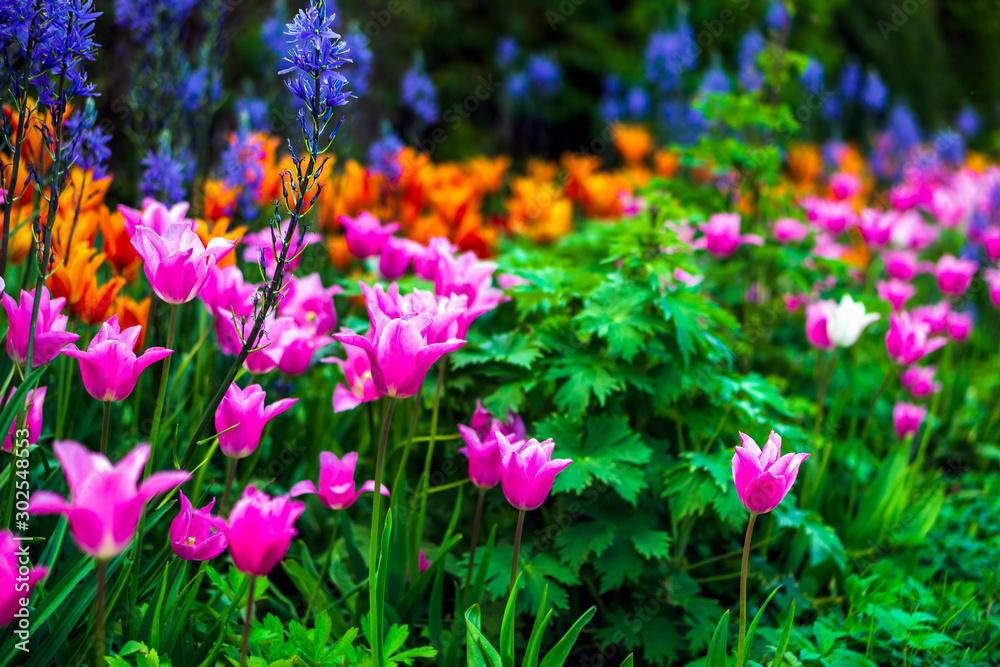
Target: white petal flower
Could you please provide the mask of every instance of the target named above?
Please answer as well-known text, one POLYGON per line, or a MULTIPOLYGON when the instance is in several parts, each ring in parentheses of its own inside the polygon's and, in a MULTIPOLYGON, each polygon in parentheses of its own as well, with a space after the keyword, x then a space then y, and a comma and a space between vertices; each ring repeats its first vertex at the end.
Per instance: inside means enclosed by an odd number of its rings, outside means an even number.
POLYGON ((880 315, 876 313, 867 314, 863 304, 854 301, 850 295, 844 295, 841 301, 833 310, 827 321, 827 334, 832 344, 841 347, 850 347, 856 342, 864 329, 869 325, 879 319, 880 315))

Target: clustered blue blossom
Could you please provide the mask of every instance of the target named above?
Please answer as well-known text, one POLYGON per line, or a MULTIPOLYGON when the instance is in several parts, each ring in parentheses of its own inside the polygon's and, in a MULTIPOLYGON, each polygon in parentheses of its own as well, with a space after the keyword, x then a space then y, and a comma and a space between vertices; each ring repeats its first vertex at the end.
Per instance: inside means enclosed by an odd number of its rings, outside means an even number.
POLYGON ((824 75, 824 67, 814 58, 810 58, 801 75, 801 81, 803 86, 809 93, 818 94, 823 91, 824 75))
POLYGON ((401 97, 403 105, 411 110, 427 124, 434 123, 437 119, 438 114, 436 88, 424 69, 422 62, 417 61, 404 74, 401 84, 401 97))
POLYGON ((398 180, 402 172, 402 166, 399 161, 399 155, 405 146, 397 135, 389 133, 385 135, 371 144, 368 153, 368 159, 371 171, 384 175, 389 181, 394 182, 398 180))
POLYGON ((782 0, 773 0, 768 6, 765 15, 764 21, 766 26, 772 30, 781 31, 786 31, 789 27, 789 16, 787 8, 782 0))
POLYGON ((954 166, 963 163, 965 159, 965 142, 962 135, 950 129, 944 129, 937 133, 933 140, 934 150, 940 159, 946 162, 950 163, 954 166))
POLYGON ((235 107, 237 116, 246 119, 246 123, 251 129, 258 130, 266 129, 268 123, 267 117, 268 113, 268 105, 262 100, 255 97, 242 97, 236 101, 235 107))
POLYGON ((359 28, 355 27, 349 31, 346 39, 353 62, 349 67, 350 79, 354 89, 354 93, 359 97, 367 92, 372 70, 373 53, 369 44, 369 38, 359 28))
POLYGON ((888 90, 877 72, 870 71, 865 78, 863 89, 861 94, 862 100, 862 104, 868 109, 875 112, 879 112, 883 110, 887 101, 888 90))
POLYGON ((95 94, 95 85, 89 81, 82 64, 84 60, 93 60, 98 46, 93 39, 94 20, 102 13, 94 11, 94 0, 50 0, 42 5, 43 17, 39 17, 31 81, 38 89, 38 99, 41 104, 51 109, 64 108, 72 97, 87 97, 95 94))
POLYGON ((253 219, 256 215, 256 206, 257 194, 264 177, 264 169, 261 159, 264 152, 263 142, 257 134, 251 131, 248 126, 244 126, 231 136, 229 144, 221 157, 222 170, 221 174, 227 186, 241 188, 237 203, 245 219, 253 219))
POLYGON ((142 196, 170 202, 177 202, 186 199, 187 186, 194 174, 194 157, 188 150, 181 150, 174 153, 166 142, 162 142, 156 151, 147 150, 146 156, 140 161, 145 170, 138 186, 142 196))
POLYGON ((293 21, 286 25, 285 34, 290 47, 284 59, 289 65, 278 72, 282 75, 292 75, 284 80, 290 92, 302 102, 309 116, 319 123, 324 123, 331 117, 335 109, 348 103, 351 93, 344 88, 348 80, 339 72, 339 68, 352 61, 347 57, 348 49, 338 33, 333 30, 334 15, 327 15, 325 4, 313 5, 298 13, 293 21))
POLYGON ((644 60, 645 73, 648 81, 664 93, 669 93, 680 87, 683 73, 693 67, 697 59, 698 49, 695 43, 693 32, 688 22, 684 20, 673 30, 656 31, 652 34, 647 45, 644 60))
POLYGON ((740 43, 738 53, 738 83, 744 90, 752 92, 759 91, 764 86, 764 75, 757 63, 758 57, 767 45, 764 38, 757 30, 751 30, 744 35, 740 43))
POLYGON ((958 131, 968 138, 973 138, 979 133, 981 122, 978 112, 971 106, 967 105, 958 113, 955 119, 955 125, 958 131))
POLYGON ((111 153, 107 145, 111 137, 97 123, 96 107, 89 98, 86 105, 80 110, 74 111, 65 122, 64 126, 68 139, 66 147, 67 163, 92 172, 91 179, 100 180, 106 176, 106 165, 111 153))
POLYGON ((495 59, 498 65, 503 69, 507 69, 511 67, 519 55, 520 51, 518 44, 512 36, 504 36, 499 39, 496 50, 495 59))
POLYGON ((855 101, 860 92, 861 86, 862 72, 861 68, 857 63, 849 62, 842 68, 840 83, 840 92, 844 99, 850 101, 855 101))
POLYGON ((535 54, 528 59, 525 70, 529 81, 530 87, 533 92, 545 97, 550 97, 558 91, 562 83, 562 70, 553 58, 545 54, 535 54))
POLYGON ((160 21, 167 23, 176 23, 184 20, 196 4, 196 0, 114 0, 113 6, 116 24, 131 31, 142 37, 152 33, 160 21))

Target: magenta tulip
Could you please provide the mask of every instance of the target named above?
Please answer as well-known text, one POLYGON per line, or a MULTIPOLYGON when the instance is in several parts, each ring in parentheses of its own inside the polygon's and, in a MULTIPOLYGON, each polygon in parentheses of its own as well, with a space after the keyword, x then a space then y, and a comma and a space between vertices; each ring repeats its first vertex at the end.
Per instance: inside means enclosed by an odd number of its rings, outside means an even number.
POLYGON ((345 239, 349 250, 355 257, 362 259, 379 254, 389 237, 401 227, 398 223, 390 223, 383 226, 377 217, 366 211, 362 211, 358 216, 353 218, 345 215, 338 216, 338 221, 345 227, 345 239))
POLYGON ((216 267, 208 273, 208 277, 201 291, 198 296, 204 303, 209 312, 215 317, 230 320, 234 317, 252 317, 254 307, 253 298, 258 286, 244 281, 242 272, 236 265, 226 267, 216 267))
POLYGON ((501 454, 501 485, 505 496, 512 506, 520 510, 534 510, 542 505, 551 491, 556 475, 572 463, 572 459, 552 459, 554 444, 551 438, 540 443, 534 437, 521 444, 512 444, 503 433, 495 431, 501 454))
POLYGON ((345 346, 346 360, 335 357, 326 358, 321 361, 328 363, 335 363, 340 365, 348 385, 338 384, 334 388, 332 405, 334 413, 342 412, 353 409, 362 403, 377 400, 380 395, 372 379, 371 368, 368 356, 362 349, 352 346, 345 346))
POLYGON ((300 375, 308 369, 317 351, 332 343, 334 339, 329 336, 317 334, 315 327, 311 325, 303 326, 292 324, 287 326, 275 344, 273 352, 277 355, 277 368, 287 375, 300 375))
POLYGON ((254 452, 258 446, 266 423, 295 404, 298 399, 281 399, 265 407, 266 394, 260 385, 253 384, 242 389, 234 382, 227 391, 215 414, 215 424, 219 437, 219 447, 226 456, 235 459, 244 458, 254 452))
POLYGON ((865 241, 869 246, 878 247, 885 246, 891 238, 892 225, 895 219, 893 212, 883 212, 876 209, 865 208, 855 222, 865 241))
POLYGON ((471 250, 458 256, 446 255, 439 257, 435 277, 435 293, 440 296, 466 297, 466 311, 458 318, 458 338, 464 338, 474 320, 497 307, 501 302, 509 299, 501 289, 493 287, 493 275, 497 268, 496 262, 481 261, 471 250))
POLYGON ((164 301, 174 305, 188 302, 197 296, 207 281, 209 272, 215 269, 217 262, 233 249, 237 242, 218 237, 212 238, 206 246, 188 221, 171 223, 161 230, 141 225, 135 226, 131 241, 133 246, 144 262, 144 271, 154 292, 164 301))
POLYGON ((254 576, 267 576, 284 557, 292 540, 297 533, 293 525, 304 510, 304 503, 290 500, 288 496, 271 497, 249 485, 230 513, 225 531, 233 563, 242 573, 254 576))
POLYGON ((952 296, 958 296, 964 293, 968 288, 972 278, 978 269, 978 263, 974 261, 955 257, 951 255, 943 255, 936 265, 936 275, 939 289, 945 294, 952 296))
POLYGON ((467 298, 463 295, 457 295, 440 297, 430 292, 417 289, 405 296, 400 294, 398 283, 393 283, 385 290, 380 284, 370 287, 361 281, 360 286, 367 302, 376 304, 385 315, 392 319, 404 318, 413 315, 425 314, 430 315, 432 319, 423 332, 428 343, 439 343, 458 337, 459 327, 458 320, 467 313, 467 298))
POLYGON ((22 618, 30 618, 27 608, 32 588, 49 573, 46 567, 30 567, 24 547, 28 542, 20 543, 10 531, 4 530, 0 532, 0 626, 10 625, 18 615, 22 618))
POLYGON ((69 501, 52 492, 36 490, 30 499, 29 512, 35 514, 61 514, 66 516, 75 540, 81 551, 99 560, 107 560, 124 551, 134 537, 144 504, 158 494, 171 490, 185 482, 191 476, 187 471, 179 470, 156 472, 137 486, 150 452, 150 446, 144 443, 137 446, 116 464, 112 464, 104 455, 90 451, 80 443, 69 441, 56 441, 53 446, 55 456, 61 465, 71 496, 69 501))
POLYGON ((910 403, 901 402, 894 404, 893 413, 894 426, 898 437, 902 439, 911 434, 916 433, 925 418, 927 410, 924 406, 918 406, 910 403))
MULTIPOLYGON (((356 488, 354 478, 358 456, 357 452, 349 452, 339 459, 334 453, 325 451, 320 453, 320 472, 318 489, 311 480, 303 480, 293 486, 289 495, 295 497, 307 494, 316 494, 327 508, 335 510, 346 509, 355 503, 362 493, 375 491, 375 482, 370 480, 362 484, 360 488, 356 488)), ((384 485, 380 485, 381 495, 390 496, 389 489, 384 485)))
POLYGON ((810 454, 798 453, 791 453, 781 456, 781 437, 772 430, 762 452, 754 440, 741 432, 739 434, 741 445, 736 447, 732 463, 733 476, 738 496, 742 504, 753 514, 760 514, 772 511, 784 498, 795 482, 801 463, 808 458, 810 454))
POLYGON ((337 317, 332 297, 343 292, 340 286, 323 287, 319 274, 314 273, 302 278, 289 277, 287 290, 279 305, 279 315, 291 317, 300 327, 313 326, 316 334, 326 334, 337 328, 337 317))
POLYGON ((150 365, 170 355, 173 351, 160 347, 147 348, 141 356, 135 356, 134 347, 143 328, 138 325, 120 331, 117 314, 103 324, 86 351, 71 347, 64 349, 62 354, 79 360, 81 373, 86 390, 95 399, 108 402, 119 401, 129 396, 134 389, 140 374, 150 365))
POLYGON ((936 304, 919 306, 911 311, 911 315, 914 321, 927 327, 928 334, 933 335, 947 332, 948 328, 948 322, 951 311, 951 307, 949 301, 941 301, 936 304))
POLYGON ((836 302, 825 300, 806 305, 806 336, 809 343, 815 347, 826 350, 833 349, 835 346, 828 335, 829 323, 834 314, 836 302))
MULTIPOLYGON (((463 425, 457 425, 466 445, 458 450, 468 458, 469 472, 470 479, 475 486, 481 489, 487 489, 492 488, 501 481, 502 465, 502 455, 495 429, 491 429, 485 437, 481 437, 473 428, 463 425)), ((517 440, 511 446, 518 447, 522 445, 523 440, 517 440)), ((493 420, 493 424, 497 425, 500 423, 493 420)))
POLYGON ((763 238, 752 234, 740 235, 741 218, 738 213, 716 213, 711 216, 708 221, 700 224, 699 229, 703 232, 704 236, 691 244, 692 248, 709 250, 707 251, 717 257, 725 257, 731 255, 740 245, 763 245, 763 238))
MULTIPOLYGON (((242 242, 246 246, 242 256, 245 261, 253 265, 258 265, 263 262, 267 279, 273 278, 277 263, 277 258, 281 255, 290 222, 285 221, 274 227, 272 237, 272 228, 266 228, 254 233, 248 234, 244 237, 242 242)), ((300 224, 295 232, 286 255, 286 274, 297 268, 302 258, 302 251, 306 246, 322 243, 322 236, 314 232, 303 232, 300 224)))
POLYGON ((169 534, 171 547, 177 556, 186 561, 200 561, 209 560, 216 557, 227 547, 224 519, 212 516, 210 512, 214 505, 214 499, 205 507, 195 510, 187 497, 180 491, 180 511, 170 524, 169 534))
POLYGON ((379 273, 388 280, 395 280, 405 275, 415 257, 421 256, 425 251, 424 247, 411 239, 401 238, 390 236, 385 242, 381 250, 379 262, 379 273))
POLYGON ((434 317, 426 313, 393 319, 386 316, 375 303, 368 301, 368 307, 371 323, 368 333, 363 337, 347 329, 333 336, 345 345, 358 347, 367 354, 371 368, 373 383, 380 394, 394 398, 407 398, 418 391, 430 366, 445 354, 461 347, 466 341, 454 338, 438 343, 429 343, 424 331, 432 324, 434 317))
POLYGON ((984 277, 987 285, 991 301, 996 309, 1000 309, 1000 269, 987 269, 984 273, 984 277))
POLYGON ((916 253, 908 250, 893 250, 886 252, 883 256, 883 263, 887 274, 892 278, 905 281, 912 279, 918 273, 918 261, 916 253))
POLYGON ((902 312, 890 315, 890 327, 885 339, 889 356, 898 364, 907 365, 917 362, 925 356, 946 344, 946 338, 928 338, 928 325, 914 321, 909 313, 902 312))
POLYGON ((120 204, 118 208, 123 217, 123 221, 126 231, 130 237, 134 236, 139 226, 144 226, 152 230, 159 235, 164 234, 168 227, 176 225, 185 226, 197 232, 197 221, 186 217, 189 207, 188 202, 181 202, 169 207, 151 198, 144 198, 143 207, 141 211, 120 204))
POLYGON ((879 298, 888 302, 894 311, 902 310, 907 300, 913 297, 917 291, 915 287, 908 283, 897 279, 892 279, 888 281, 878 281, 877 286, 877 291, 879 298))
MULTIPOLYGON (((43 405, 47 389, 46 387, 37 387, 25 396, 25 406, 27 414, 25 425, 27 429, 27 443, 32 444, 37 444, 41 431, 43 415, 43 405)), ((12 422, 2 446, 4 452, 13 452, 13 441, 17 427, 17 419, 12 422)), ((10 397, 6 400, 9 401, 18 388, 12 385, 10 397)))
POLYGON ((414 255, 414 270, 417 276, 432 281, 436 279, 440 259, 454 259, 454 253, 459 249, 446 238, 442 237, 432 237, 422 251, 414 255))
POLYGON ((857 174, 849 172, 838 172, 831 177, 830 182, 830 191, 837 200, 844 200, 856 197, 861 192, 861 179, 857 174))
MULTIPOLYGON (((65 346, 77 340, 80 336, 66 331, 68 316, 60 314, 65 302, 64 298, 51 299, 49 291, 43 286, 36 326, 32 362, 33 367, 43 366, 53 360, 65 346)), ((25 367, 35 291, 28 292, 21 290, 19 303, 5 292, 0 299, 8 317, 7 352, 11 359, 20 367, 25 367)))
POLYGON ((921 367, 915 366, 904 371, 900 377, 901 384, 903 388, 908 389, 912 397, 917 398, 924 398, 940 391, 943 386, 939 383, 934 381, 935 367, 931 366, 921 367))
POLYGON ((796 243, 802 241, 809 233, 809 228, 797 219, 793 218, 782 218, 774 222, 772 233, 775 240, 781 243, 796 243))
POLYGON ((967 312, 959 312, 953 311, 949 313, 947 320, 947 332, 949 337, 953 340, 959 342, 965 341, 971 334, 974 324, 974 320, 972 314, 967 312))

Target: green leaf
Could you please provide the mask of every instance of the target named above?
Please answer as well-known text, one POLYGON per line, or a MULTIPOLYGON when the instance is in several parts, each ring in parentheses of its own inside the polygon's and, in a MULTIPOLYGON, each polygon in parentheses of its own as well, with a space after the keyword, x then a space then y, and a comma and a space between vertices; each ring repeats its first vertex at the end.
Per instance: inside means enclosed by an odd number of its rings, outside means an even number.
POLYGON ((514 634, 516 622, 516 601, 518 589, 522 575, 518 574, 510 594, 506 605, 501 627, 500 646, 500 652, 502 667, 515 667, 514 650, 514 634))
POLYGON ((539 667, 562 667, 568 657, 579 634, 585 625, 589 622, 596 612, 596 607, 592 606, 584 612, 570 628, 566 633, 546 655, 542 660, 539 667))
POLYGON ((780 640, 777 646, 775 656, 772 662, 772 667, 780 667, 787 648, 794 619, 795 609, 795 601, 793 598, 790 608, 780 640))
POLYGON ((729 611, 727 610, 722 616, 712 636, 709 646, 708 654, 705 663, 705 667, 726 667, 727 655, 727 643, 728 631, 729 611))
POLYGON ((452 365, 456 368, 491 362, 504 362, 527 370, 542 354, 541 345, 536 334, 526 334, 515 332, 508 332, 495 335, 490 339, 477 344, 464 346, 450 355, 452 365))
POLYGON ((744 644, 745 655, 741 656, 737 656, 738 664, 744 667, 749 664, 749 656, 752 646, 758 624, 767 605, 778 591, 781 587, 776 587, 766 599, 755 615, 747 632, 744 644))

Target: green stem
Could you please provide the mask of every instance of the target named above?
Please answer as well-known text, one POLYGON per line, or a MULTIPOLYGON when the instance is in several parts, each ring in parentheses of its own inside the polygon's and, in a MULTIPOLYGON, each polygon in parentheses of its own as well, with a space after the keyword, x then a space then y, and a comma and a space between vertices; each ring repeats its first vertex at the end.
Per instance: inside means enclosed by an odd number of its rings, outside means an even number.
POLYGON ((519 510, 519 512, 515 534, 511 571, 510 590, 512 594, 517 577, 519 560, 519 551, 522 534, 524 520, 526 512, 525 510, 519 510))
POLYGON ((758 514, 751 512, 746 534, 743 553, 740 577, 740 612, 737 657, 737 667, 741 667, 745 662, 744 656, 747 608, 746 605, 746 589, 749 561, 750 549, 754 524, 758 514))
POLYGON ((231 494, 234 479, 236 474, 239 459, 233 458, 230 460, 224 492, 220 507, 219 517, 226 517, 227 513, 228 505, 231 494))
POLYGON ((405 474, 405 470, 412 444, 415 440, 414 436, 415 434, 420 408, 420 397, 418 392, 414 397, 407 439, 403 451, 402 459, 398 468, 391 492, 394 497, 405 474))
POLYGON ((434 452, 442 388, 447 364, 446 359, 442 359, 439 363, 439 370, 433 402, 430 433, 422 478, 423 482, 421 489, 420 504, 414 543, 412 547, 414 562, 419 562, 419 550, 426 513, 430 469, 434 452))
POLYGON ((97 568, 97 584, 95 600, 94 635, 94 639, 96 663, 98 667, 102 667, 106 664, 105 655, 105 593, 106 585, 107 563, 100 559, 96 564, 97 568))
POLYGON ((248 600, 242 638, 240 665, 246 667, 253 610, 255 593, 255 584, 256 577, 251 574, 248 593, 248 600))
MULTIPOLYGON (((146 465, 146 474, 148 475, 155 457, 162 417, 165 410, 167 384, 169 377, 172 355, 169 355, 164 359, 161 374, 150 440, 152 451, 146 465)), ((176 321, 178 306, 169 304, 169 321, 165 348, 173 350, 176 321)))
POLYGON ((371 639, 373 656, 376 667, 384 667, 384 657, 382 653, 382 636, 381 631, 382 619, 378 618, 376 611, 378 607, 377 600, 377 577, 379 546, 382 531, 381 510, 381 488, 383 476, 383 468, 385 448, 396 400, 395 397, 388 397, 383 419, 376 460, 372 521, 369 550, 369 591, 371 639))
POLYGON ((102 429, 100 445, 100 451, 102 455, 107 455, 107 444, 109 432, 111 405, 111 401, 103 401, 103 412, 102 429))
POLYGON ((327 575, 334 552, 337 539, 337 529, 338 525, 339 511, 333 512, 333 523, 330 540, 329 544, 318 572, 318 578, 316 595, 311 596, 308 604, 306 613, 302 622, 304 626, 310 617, 312 605, 316 597, 319 597, 320 592, 323 588, 323 582, 327 575))
POLYGON ((485 489, 479 488, 477 505, 474 518, 468 567, 465 584, 465 591, 468 592, 470 588, 475 562, 475 558, 480 529, 481 519, 484 505, 485 489))

